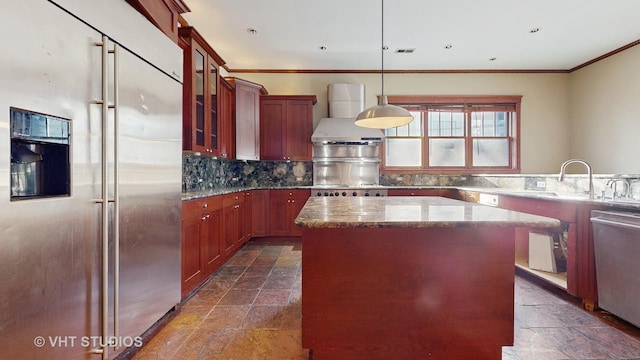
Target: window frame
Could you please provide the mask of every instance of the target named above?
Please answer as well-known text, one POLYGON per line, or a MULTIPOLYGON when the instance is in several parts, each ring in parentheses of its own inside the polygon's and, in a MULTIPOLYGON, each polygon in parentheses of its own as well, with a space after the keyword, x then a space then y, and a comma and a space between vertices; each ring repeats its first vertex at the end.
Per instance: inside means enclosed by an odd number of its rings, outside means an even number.
MULTIPOLYGON (((471 95, 459 96, 405 95, 388 95, 389 104, 405 107, 411 111, 422 105, 460 105, 471 104, 480 106, 493 105, 499 106, 508 104, 514 107, 514 119, 510 119, 508 126, 507 138, 509 139, 509 165, 498 167, 491 166, 475 167, 471 164, 472 158, 473 140, 484 138, 471 134, 470 123, 464 120, 465 158, 465 167, 452 167, 446 166, 428 167, 429 146, 428 125, 426 121, 423 122, 421 137, 422 163, 419 167, 411 167, 407 166, 397 167, 385 166, 386 158, 386 139, 382 144, 382 159, 380 169, 383 174, 480 174, 494 174, 499 173, 516 174, 521 172, 520 124, 521 114, 521 95, 485 95, 477 96, 471 95)), ((499 139, 505 137, 490 137, 499 139)))

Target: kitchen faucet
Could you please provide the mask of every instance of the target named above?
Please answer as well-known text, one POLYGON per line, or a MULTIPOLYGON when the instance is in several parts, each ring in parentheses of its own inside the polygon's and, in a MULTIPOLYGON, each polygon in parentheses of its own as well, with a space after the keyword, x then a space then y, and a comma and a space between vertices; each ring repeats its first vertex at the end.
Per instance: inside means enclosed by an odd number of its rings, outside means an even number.
POLYGON ((614 200, 618 197, 630 197, 631 193, 630 182, 626 179, 611 179, 607 181, 606 185, 610 187, 613 191, 612 198, 614 200), (617 183, 621 181, 624 185, 624 194, 618 194, 617 189, 617 183))
POLYGON ((565 170, 568 165, 574 163, 580 163, 586 167, 589 180, 589 199, 594 199, 594 189, 593 184, 592 169, 590 165, 586 161, 578 159, 571 159, 564 162, 561 166, 560 173, 557 181, 563 181, 565 174, 565 170))

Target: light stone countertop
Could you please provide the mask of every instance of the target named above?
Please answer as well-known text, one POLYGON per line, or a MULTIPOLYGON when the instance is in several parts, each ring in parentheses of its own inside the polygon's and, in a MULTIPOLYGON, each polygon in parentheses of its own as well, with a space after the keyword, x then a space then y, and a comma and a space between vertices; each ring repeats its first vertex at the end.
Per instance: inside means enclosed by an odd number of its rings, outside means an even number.
POLYGON ((311 197, 307 202, 295 220, 295 224, 302 227, 315 228, 381 227, 411 227, 415 228, 432 227, 478 227, 482 226, 505 227, 559 228, 560 220, 473 203, 440 197, 412 197, 395 196, 391 197, 349 197, 341 198, 311 197))

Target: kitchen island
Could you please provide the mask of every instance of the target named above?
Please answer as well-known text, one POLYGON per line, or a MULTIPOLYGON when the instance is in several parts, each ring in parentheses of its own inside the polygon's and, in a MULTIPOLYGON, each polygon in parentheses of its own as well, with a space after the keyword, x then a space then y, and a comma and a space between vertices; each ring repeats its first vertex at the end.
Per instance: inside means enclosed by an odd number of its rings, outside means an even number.
POLYGON ((303 257, 302 262, 302 346, 313 351, 314 359, 501 359, 501 347, 514 344, 514 240, 516 227, 553 228, 561 226, 558 220, 440 197, 370 197, 337 198, 311 197, 294 222, 302 228, 303 257))

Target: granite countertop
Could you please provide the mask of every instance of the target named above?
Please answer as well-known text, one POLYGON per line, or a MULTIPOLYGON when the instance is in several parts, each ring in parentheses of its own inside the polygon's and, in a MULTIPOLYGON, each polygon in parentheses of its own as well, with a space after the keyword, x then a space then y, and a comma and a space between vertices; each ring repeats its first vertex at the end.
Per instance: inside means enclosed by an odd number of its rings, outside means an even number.
POLYGON ((339 198, 311 197, 295 220, 295 224, 302 227, 315 228, 376 227, 478 227, 483 226, 506 227, 556 228, 560 226, 559 220, 467 202, 440 197, 351 197, 339 198))

